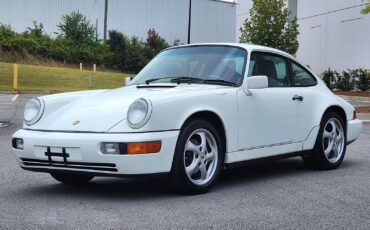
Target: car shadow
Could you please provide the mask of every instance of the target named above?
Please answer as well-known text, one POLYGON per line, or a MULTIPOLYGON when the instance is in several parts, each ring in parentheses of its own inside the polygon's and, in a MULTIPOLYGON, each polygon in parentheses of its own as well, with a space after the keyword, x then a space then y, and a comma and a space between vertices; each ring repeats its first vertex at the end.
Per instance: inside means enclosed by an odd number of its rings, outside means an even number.
POLYGON ((226 186, 225 187, 231 186, 235 184, 247 183, 251 183, 262 180, 268 180, 278 178, 284 178, 285 176, 289 176, 303 174, 308 172, 300 158, 294 158, 290 159, 261 163, 257 163, 227 170, 225 170, 221 176, 220 181, 220 187, 226 186))
MULTIPOLYGON (((75 186, 62 184, 56 181, 50 184, 28 187, 23 192, 35 194, 39 196, 62 196, 68 193, 68 196, 90 198, 100 198, 107 197, 110 199, 127 200, 137 200, 150 199, 164 197, 177 197, 183 195, 174 193, 171 189, 169 181, 167 177, 155 178, 126 179, 120 178, 111 178, 97 177, 89 183, 75 186)), ((293 158, 284 160, 272 162, 255 164, 233 169, 224 170, 215 188, 210 191, 210 193, 215 193, 229 189, 236 186, 252 184, 256 182, 264 182, 274 180, 280 180, 286 177, 299 176, 305 174, 316 173, 323 173, 323 171, 312 170, 306 169, 300 158, 293 158)), ((353 166, 357 161, 344 161, 341 167, 341 169, 353 166)))

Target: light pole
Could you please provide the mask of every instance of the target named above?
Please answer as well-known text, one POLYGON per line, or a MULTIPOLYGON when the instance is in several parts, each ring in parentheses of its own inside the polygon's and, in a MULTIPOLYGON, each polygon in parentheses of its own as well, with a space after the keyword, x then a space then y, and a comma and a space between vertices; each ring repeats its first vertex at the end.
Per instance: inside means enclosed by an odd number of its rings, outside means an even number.
POLYGON ((103 37, 105 42, 106 41, 107 33, 107 21, 108 5, 108 0, 105 0, 105 4, 104 19, 104 32, 103 37))
POLYGON ((192 8, 192 0, 189 0, 189 12, 188 27, 188 39, 187 43, 190 44, 191 40, 191 24, 192 8))

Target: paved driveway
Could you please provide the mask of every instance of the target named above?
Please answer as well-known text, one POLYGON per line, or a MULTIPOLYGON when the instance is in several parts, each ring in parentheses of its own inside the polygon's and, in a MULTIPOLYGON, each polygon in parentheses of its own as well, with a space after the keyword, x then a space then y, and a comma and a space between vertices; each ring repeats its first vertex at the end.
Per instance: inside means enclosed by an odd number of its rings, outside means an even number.
POLYGON ((17 101, 18 95, 4 94, 0 94, 0 123, 5 123, 10 121, 14 114, 16 110, 17 105, 18 105, 17 101))
MULTIPOLYGON (((339 169, 330 171, 314 171, 305 169, 300 158, 295 158, 272 163, 256 165, 224 172, 217 186, 208 194, 192 196, 183 196, 171 193, 168 189, 166 180, 96 178, 88 185, 73 187, 61 185, 52 179, 48 174, 28 172, 19 168, 11 152, 11 136, 21 125, 21 110, 19 108, 12 120, 13 125, 0 130, 0 229, 167 229, 171 228, 182 229, 187 228, 198 229, 370 229, 370 125, 365 125, 363 132, 358 141, 349 146, 344 163, 339 169)), ((28 97, 23 95, 17 99, 21 109, 28 97)))

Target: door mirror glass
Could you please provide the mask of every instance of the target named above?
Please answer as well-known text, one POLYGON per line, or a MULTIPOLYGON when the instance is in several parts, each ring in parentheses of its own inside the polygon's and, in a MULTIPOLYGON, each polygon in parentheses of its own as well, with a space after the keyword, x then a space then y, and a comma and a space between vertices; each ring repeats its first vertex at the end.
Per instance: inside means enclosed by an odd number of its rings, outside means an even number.
POLYGON ((248 78, 247 79, 248 89, 259 89, 268 88, 268 77, 266 76, 252 76, 248 78))

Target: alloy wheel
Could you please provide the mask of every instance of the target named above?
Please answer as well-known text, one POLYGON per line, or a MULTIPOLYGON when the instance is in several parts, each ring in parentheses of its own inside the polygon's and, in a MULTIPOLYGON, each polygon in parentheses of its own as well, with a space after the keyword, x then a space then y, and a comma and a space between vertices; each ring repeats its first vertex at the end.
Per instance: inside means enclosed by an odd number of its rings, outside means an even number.
POLYGON ((191 182, 197 185, 204 185, 208 183, 215 175, 218 162, 218 149, 217 144, 215 138, 212 133, 205 129, 198 129, 191 133, 191 134, 187 140, 184 151, 184 160, 185 170, 187 175, 191 182))
POLYGON ((330 118, 326 123, 324 127, 322 138, 322 143, 324 154, 327 160, 332 163, 336 163, 342 156, 344 151, 345 143, 345 137, 343 127, 341 123, 338 119, 334 118, 330 118))

